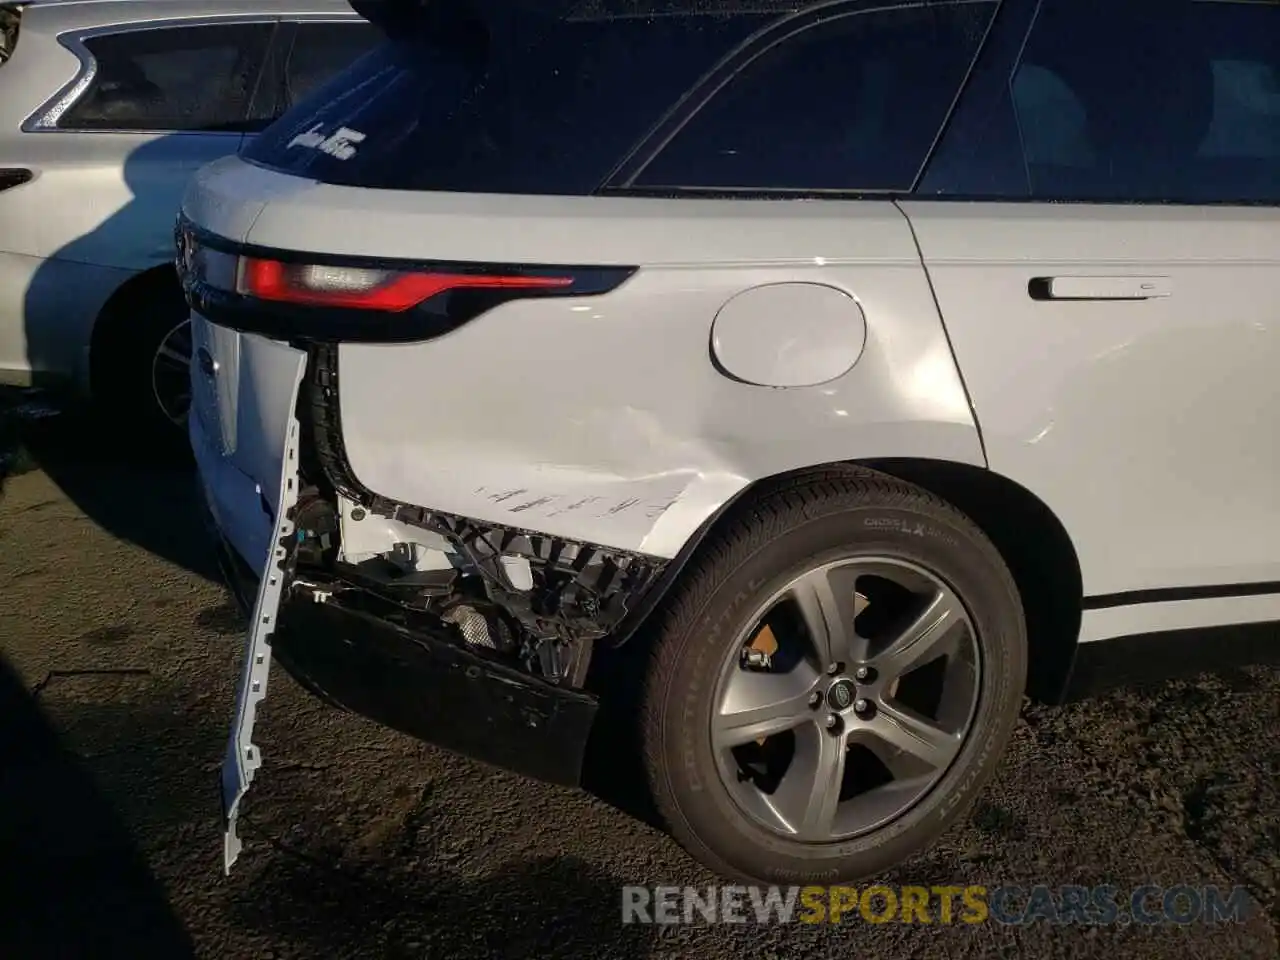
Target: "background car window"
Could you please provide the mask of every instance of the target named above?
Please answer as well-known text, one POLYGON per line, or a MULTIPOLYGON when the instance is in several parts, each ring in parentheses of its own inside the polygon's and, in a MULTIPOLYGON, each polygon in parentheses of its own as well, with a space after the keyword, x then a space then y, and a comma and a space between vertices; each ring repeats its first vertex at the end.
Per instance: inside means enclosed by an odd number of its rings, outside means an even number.
POLYGON ((284 110, 306 97, 377 44, 382 38, 381 32, 367 21, 356 20, 347 22, 313 23, 301 23, 297 25, 294 39, 285 64, 284 75, 284 110))
POLYGON ((1272 3, 1190 0, 1045 0, 1010 86, 1032 198, 1173 202, 1277 202, 1280 194, 1280 6, 1272 3))
POLYGON ((979 49, 995 8, 993 3, 965 3, 882 9, 826 21, 782 42, 754 60, 709 101, 639 175, 633 185, 653 188, 848 190, 910 190, 979 49))
POLYGON ((60 119, 59 128, 155 131, 189 131, 237 129, 244 120, 272 27, 268 24, 226 24, 136 30, 87 39, 86 46, 98 65, 90 90, 60 119))

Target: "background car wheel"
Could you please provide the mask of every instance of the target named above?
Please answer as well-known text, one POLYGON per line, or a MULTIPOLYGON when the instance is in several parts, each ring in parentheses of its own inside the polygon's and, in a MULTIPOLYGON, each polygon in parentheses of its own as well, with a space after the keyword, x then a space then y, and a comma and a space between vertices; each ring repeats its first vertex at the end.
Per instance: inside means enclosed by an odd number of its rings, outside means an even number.
POLYGON ((188 307, 175 278, 163 274, 119 295, 108 306, 95 333, 92 354, 92 385, 96 407, 114 421, 112 434, 166 456, 185 451, 187 443, 186 420, 190 405, 189 363, 193 352, 188 307))
POLYGON ((722 875, 769 883, 846 882, 878 874, 927 847, 963 812, 992 775, 1015 725, 1025 684, 1026 640, 1022 609, 1014 582, 997 551, 977 527, 957 510, 918 488, 872 472, 852 469, 778 486, 739 510, 695 557, 657 623, 642 695, 642 746, 655 800, 673 835, 694 857, 722 875))
POLYGON ((179 323, 167 331, 153 351, 151 361, 151 398, 166 422, 185 432, 191 399, 190 366, 193 350, 190 318, 185 318, 179 323))

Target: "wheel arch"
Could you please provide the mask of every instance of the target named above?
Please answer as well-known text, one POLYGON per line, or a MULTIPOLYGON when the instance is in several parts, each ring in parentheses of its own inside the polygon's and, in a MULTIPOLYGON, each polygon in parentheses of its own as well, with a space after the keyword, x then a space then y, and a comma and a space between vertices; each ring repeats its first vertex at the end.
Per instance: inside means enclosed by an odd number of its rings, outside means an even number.
POLYGON ((917 458, 889 458, 834 462, 791 471, 752 482, 704 522, 667 566, 662 579, 615 632, 615 645, 627 644, 653 612, 702 543, 738 509, 780 485, 838 477, 850 467, 864 467, 913 484, 946 501, 966 515, 987 535, 1009 567, 1023 603, 1030 646, 1026 693, 1040 702, 1062 702, 1074 661, 1082 614, 1082 578, 1077 552, 1063 524, 1046 504, 1020 484, 988 469, 954 461, 917 458))
POLYGON ((131 312, 124 308, 163 292, 180 292, 181 288, 175 267, 170 263, 161 263, 134 274, 118 286, 107 299, 94 319, 88 343, 87 387, 92 398, 101 392, 103 383, 103 364, 109 362, 110 350, 120 332, 120 325, 128 321, 131 312))
POLYGON ((997 472, 949 461, 894 459, 862 461, 862 465, 914 484, 947 501, 969 517, 986 534, 1009 567, 1023 603, 1029 646, 1027 692, 1035 700, 1053 703, 1062 701, 1075 657, 1082 616, 1083 581, 1078 556, 1068 532, 1057 516, 1041 499, 1021 485, 997 472))

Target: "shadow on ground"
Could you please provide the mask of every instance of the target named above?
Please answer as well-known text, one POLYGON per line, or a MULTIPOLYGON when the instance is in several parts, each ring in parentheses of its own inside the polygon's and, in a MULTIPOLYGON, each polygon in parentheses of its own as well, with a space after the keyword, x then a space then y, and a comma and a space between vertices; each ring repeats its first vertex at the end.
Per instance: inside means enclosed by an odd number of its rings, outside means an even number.
POLYGON ((336 862, 327 854, 314 855, 276 842, 271 871, 271 898, 244 896, 231 911, 238 926, 268 932, 271 937, 313 954, 379 956, 390 959, 417 957, 606 957, 627 960, 657 956, 653 926, 620 924, 620 883, 625 882, 574 856, 548 857, 525 862, 491 876, 475 877, 441 869, 432 850, 401 851, 364 862, 336 862), (430 869, 412 866, 436 861, 430 869))
POLYGON ((29 391, 4 391, 0 393, 0 497, 7 478, 33 469, 42 469, 87 517, 110 534, 201 576, 216 580, 218 571, 199 514, 195 473, 189 456, 171 446, 148 447, 127 434, 127 425, 108 423, 93 410, 75 402, 29 391))
POLYGON ((179 958, 195 956, 192 944, 127 828, 76 757, 68 750, 26 686, 5 660, 0 659, 0 858, 6 879, 4 896, 0 898, 0 956, 31 959, 44 957, 179 958))

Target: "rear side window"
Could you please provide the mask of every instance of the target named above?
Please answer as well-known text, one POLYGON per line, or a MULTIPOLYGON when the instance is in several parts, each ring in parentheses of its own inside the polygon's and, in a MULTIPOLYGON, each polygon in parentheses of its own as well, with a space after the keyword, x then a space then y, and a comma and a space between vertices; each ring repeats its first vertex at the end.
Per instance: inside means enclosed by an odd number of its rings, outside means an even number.
POLYGON ((638 14, 632 0, 594 0, 574 4, 549 0, 480 0, 432 5, 411 28, 388 29, 390 39, 292 110, 245 148, 244 157, 261 165, 334 184, 388 189, 579 195, 594 191, 683 94, 749 36, 799 4, 762 0, 749 15, 699 12, 738 5, 668 0, 643 4, 651 13, 638 14))
POLYGON ((703 106, 635 180, 634 186, 658 189, 910 191, 979 50, 997 4, 972 2, 881 8, 831 19, 784 40, 749 63, 703 106))
POLYGON ((1015 95, 1015 108, 1023 139, 1032 196, 1049 198, 1197 202, 1280 201, 1280 7, 1273 3, 1171 0, 1117 3, 1094 0, 1046 0, 1014 77, 1014 93, 1026 92, 1037 72, 1051 77, 1078 106, 1069 112, 1046 100, 1015 95), (1049 141, 1062 144, 1059 150, 1036 149, 1049 141))
POLYGON ((1263 0, 1044 0, 994 119, 1001 128, 1010 116, 1016 137, 986 140, 987 151, 1019 151, 1012 165, 991 152, 964 158, 964 172, 941 192, 1045 200, 1158 203, 1280 203, 1280 4, 1263 0))
POLYGON ((224 24, 135 30, 89 38, 84 44, 95 61, 95 74, 88 91, 58 120, 60 129, 154 131, 205 131, 238 129, 243 125, 270 37, 270 24, 224 24))

